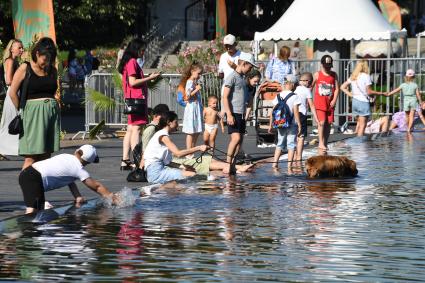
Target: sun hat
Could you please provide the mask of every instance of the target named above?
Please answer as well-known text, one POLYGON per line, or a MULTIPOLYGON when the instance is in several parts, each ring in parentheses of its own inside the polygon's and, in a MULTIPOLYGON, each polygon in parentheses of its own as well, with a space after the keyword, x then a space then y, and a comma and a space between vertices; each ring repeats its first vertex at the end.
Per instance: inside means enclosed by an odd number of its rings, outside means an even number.
POLYGON ((298 81, 296 76, 291 74, 287 74, 289 75, 286 75, 284 79, 284 83, 292 83, 294 84, 298 82, 296 81, 298 81))
POLYGON ((223 44, 226 45, 234 45, 236 41, 236 39, 234 35, 230 34, 226 35, 223 39, 223 44))
POLYGON ((85 161, 91 163, 97 163, 99 162, 99 158, 97 154, 96 148, 91 145, 87 144, 82 146, 77 150, 81 150, 83 154, 82 154, 81 158, 85 161))
POLYGON ((404 76, 408 77, 412 77, 415 76, 415 71, 413 69, 409 69, 406 71, 406 75, 404 76))
POLYGON ((322 64, 326 67, 333 67, 333 58, 329 55, 325 55, 323 56, 322 56, 321 60, 321 64, 322 64))
POLYGON ((255 64, 254 57, 252 54, 245 52, 241 52, 239 57, 239 61, 240 60, 250 63, 253 66, 257 68, 259 67, 255 64))

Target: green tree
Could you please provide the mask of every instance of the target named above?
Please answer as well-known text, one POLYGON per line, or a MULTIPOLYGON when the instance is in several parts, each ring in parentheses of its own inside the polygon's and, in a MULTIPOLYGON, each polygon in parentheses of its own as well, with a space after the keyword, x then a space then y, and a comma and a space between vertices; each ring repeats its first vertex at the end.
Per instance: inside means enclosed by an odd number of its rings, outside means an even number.
MULTIPOLYGON (((155 0, 110 0, 106 1, 102 0, 53 0, 54 8, 55 25, 57 41, 59 48, 64 49, 71 47, 79 49, 86 49, 93 48, 97 46, 117 46, 129 35, 140 35, 145 33, 149 28, 150 24, 149 22, 150 16, 149 12, 151 3, 155 0)), ((12 5, 12 0, 0 0, 0 38, 4 43, 13 38, 12 5)))

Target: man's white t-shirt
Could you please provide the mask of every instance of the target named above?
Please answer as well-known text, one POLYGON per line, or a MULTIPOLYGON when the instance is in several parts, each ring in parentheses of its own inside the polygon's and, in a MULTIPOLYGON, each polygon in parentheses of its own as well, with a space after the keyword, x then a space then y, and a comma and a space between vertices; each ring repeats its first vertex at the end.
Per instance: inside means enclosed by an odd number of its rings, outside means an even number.
POLYGON ((369 102, 367 91, 367 87, 372 84, 370 75, 366 73, 360 73, 357 78, 357 79, 353 81, 349 77, 348 81, 350 82, 353 96, 354 99, 365 102, 369 102))
POLYGON ((228 61, 229 60, 236 64, 237 65, 238 64, 238 60, 241 53, 240 49, 239 51, 238 49, 235 54, 232 56, 229 55, 228 52, 223 53, 220 57, 218 69, 218 73, 223 73, 224 75, 224 79, 226 79, 228 75, 230 75, 234 70, 233 68, 229 66, 228 61))
MULTIPOLYGON (((295 105, 300 105, 301 103, 297 95, 292 95, 286 102, 286 103, 288 106, 292 115, 293 115, 293 109, 295 105)), ((291 91, 285 90, 279 94, 282 99, 285 99, 288 94, 292 92, 291 91)), ((275 106, 278 104, 278 97, 276 96, 272 102, 274 107, 275 106)), ((291 125, 295 125, 296 123, 295 119, 293 119, 291 125)))
POLYGON ((44 191, 48 191, 66 186, 78 180, 83 181, 90 177, 89 173, 83 169, 83 166, 77 157, 71 154, 61 154, 45 160, 36 162, 31 166, 40 173, 43 183, 44 191))
POLYGON ((171 152, 165 144, 159 142, 159 138, 162 136, 170 136, 166 129, 162 129, 154 134, 154 135, 150 140, 143 155, 145 169, 151 164, 156 162, 160 162, 167 166, 171 162, 173 157, 171 152))
POLYGON ((308 110, 307 103, 307 99, 312 99, 312 96, 311 89, 308 88, 300 85, 301 86, 298 86, 294 92, 297 94, 300 103, 299 106, 299 112, 304 115, 307 115, 307 108, 308 110))

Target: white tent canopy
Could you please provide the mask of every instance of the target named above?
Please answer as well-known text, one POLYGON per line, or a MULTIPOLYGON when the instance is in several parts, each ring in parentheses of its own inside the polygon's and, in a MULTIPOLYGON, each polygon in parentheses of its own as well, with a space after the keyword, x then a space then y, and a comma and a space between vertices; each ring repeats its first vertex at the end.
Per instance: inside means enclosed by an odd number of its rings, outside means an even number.
POLYGON ((267 31, 255 33, 254 40, 258 41, 265 40, 317 40, 387 40, 403 36, 407 33, 405 30, 400 31, 391 26, 381 14, 374 4, 369 0, 295 0, 282 17, 270 28, 267 31))

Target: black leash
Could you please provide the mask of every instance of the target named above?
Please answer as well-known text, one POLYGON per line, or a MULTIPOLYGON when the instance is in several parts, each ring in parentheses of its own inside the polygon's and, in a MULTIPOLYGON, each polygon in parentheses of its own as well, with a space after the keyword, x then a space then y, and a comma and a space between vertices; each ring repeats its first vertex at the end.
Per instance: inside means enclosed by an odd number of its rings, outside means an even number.
MULTIPOLYGON (((304 161, 302 160, 296 160, 292 161, 286 160, 281 160, 276 162, 274 161, 263 161, 259 160, 261 161, 255 161, 252 163, 259 164, 269 164, 282 163, 286 163, 298 161, 304 161)), ((219 149, 215 148, 214 150, 219 152, 226 156, 227 157, 232 157, 232 160, 235 160, 236 163, 236 155, 234 159, 233 157, 228 155, 227 152, 225 152, 219 149)), ((232 165, 232 163, 230 162, 228 162, 217 157, 214 153, 214 155, 209 154, 218 160, 232 165)), ((274 157, 272 156, 268 157, 265 158, 267 158, 274 157)), ((263 154, 261 153, 256 153, 259 154, 263 154)), ((250 155, 252 155, 251 153, 250 155)))

